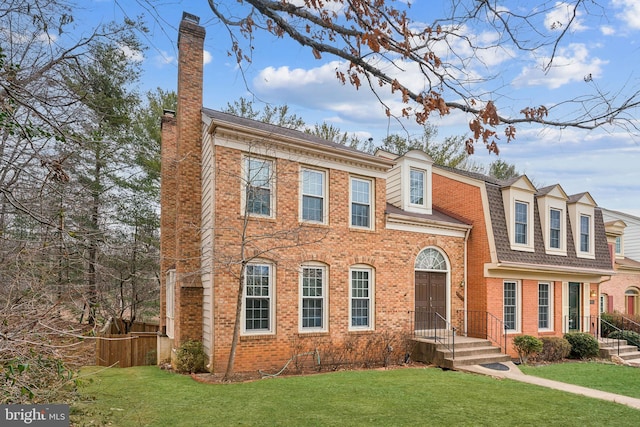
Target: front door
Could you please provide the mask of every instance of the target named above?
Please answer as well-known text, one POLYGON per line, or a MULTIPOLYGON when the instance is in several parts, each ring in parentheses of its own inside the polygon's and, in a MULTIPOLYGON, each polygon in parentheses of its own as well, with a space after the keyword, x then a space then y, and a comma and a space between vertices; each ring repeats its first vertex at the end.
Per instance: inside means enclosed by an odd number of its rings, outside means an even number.
POLYGON ((581 283, 569 282, 569 320, 569 331, 580 331, 580 302, 581 300, 580 295, 581 283))
POLYGON ((434 314, 437 313, 442 319, 446 319, 446 273, 419 271, 415 271, 415 304, 416 316, 415 320, 416 330, 420 330, 447 327, 442 320, 435 321, 440 318, 434 314))

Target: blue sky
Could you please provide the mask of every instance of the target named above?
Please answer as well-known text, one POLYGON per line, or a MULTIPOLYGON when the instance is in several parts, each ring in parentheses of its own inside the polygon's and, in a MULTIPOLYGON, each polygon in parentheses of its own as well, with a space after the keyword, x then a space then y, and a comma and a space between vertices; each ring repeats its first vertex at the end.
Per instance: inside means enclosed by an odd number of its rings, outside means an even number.
MULTIPOLYGON (((220 110, 241 96, 275 105, 286 104, 310 125, 325 121, 349 132, 379 141, 389 133, 401 133, 401 126, 386 117, 383 108, 366 89, 356 90, 349 86, 343 86, 335 79, 335 71, 344 66, 337 59, 326 56, 316 61, 310 50, 285 39, 275 39, 266 33, 257 36, 252 63, 241 74, 235 61, 227 55, 230 44, 228 32, 214 17, 205 0, 187 1, 151 1, 155 8, 152 12, 143 1, 129 0, 128 2, 98 1, 83 3, 78 25, 120 20, 125 12, 130 16, 143 15, 151 31, 144 40, 149 47, 143 54, 144 73, 141 91, 155 88, 176 89, 176 55, 177 28, 183 10, 199 16, 206 30, 205 57, 204 106, 220 110)), ((473 90, 489 92, 503 113, 517 112, 525 106, 545 105, 595 92, 624 95, 640 89, 640 0, 602 0, 600 8, 590 3, 578 14, 576 23, 557 51, 553 66, 545 73, 541 66, 551 53, 547 48, 532 54, 507 48, 487 50, 481 61, 467 63, 464 72, 469 76, 494 76, 492 80, 475 86, 473 90)), ((588 191, 600 206, 640 216, 640 133, 636 130, 611 126, 594 131, 518 126, 516 140, 508 145, 502 141, 500 157, 531 178, 538 187, 559 183, 569 195, 588 191)), ((439 137, 468 134, 468 117, 461 113, 454 113, 441 118, 435 117, 430 121, 439 127, 439 137)), ((536 18, 538 27, 552 35, 554 24, 566 21, 566 6, 560 2, 545 2, 556 8, 536 18)), ((411 9, 412 16, 429 16, 435 4, 430 0, 414 0, 411 9)), ((409 64, 403 64, 402 78, 419 85, 421 80, 409 64)), ((473 160, 486 165, 497 158, 488 154, 483 147, 478 147, 473 160)), ((575 107, 564 106, 552 112, 560 121, 579 110, 575 107)), ((468 27, 464 29, 478 40, 492 37, 485 29, 468 27)), ((391 106, 401 105, 390 93, 380 92, 391 106)), ((409 120, 404 125, 409 132, 420 133, 420 129, 409 120)), ((638 125, 640 110, 636 109, 628 117, 638 125)), ((525 2, 509 1, 504 4, 515 9, 525 2)), ((228 6, 232 11, 239 10, 235 0, 228 0, 228 6)), ((451 60, 443 49, 441 57, 451 60)))

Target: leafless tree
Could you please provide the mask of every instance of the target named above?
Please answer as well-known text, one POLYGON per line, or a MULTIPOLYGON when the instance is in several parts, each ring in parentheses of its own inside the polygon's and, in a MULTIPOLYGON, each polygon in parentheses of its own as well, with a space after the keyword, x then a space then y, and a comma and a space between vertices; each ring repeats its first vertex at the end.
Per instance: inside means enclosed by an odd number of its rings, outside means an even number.
MULTIPOLYGON (((593 0, 519 2, 507 5, 495 0, 450 0, 437 3, 443 14, 428 23, 415 13, 409 2, 386 0, 303 0, 248 0, 232 5, 225 1, 207 0, 212 12, 229 31, 231 41, 229 51, 239 64, 250 62, 254 54, 253 41, 266 33, 278 38, 287 37, 310 49, 317 60, 327 54, 346 62, 346 71, 336 70, 336 77, 343 83, 359 88, 367 86, 384 105, 380 90, 389 90, 398 94, 406 105, 398 116, 412 117, 421 125, 433 114, 445 115, 455 110, 470 114, 471 137, 467 141, 467 152, 473 152, 475 143, 482 142, 490 151, 498 153, 499 132, 503 133, 507 142, 515 138, 517 124, 529 123, 564 128, 594 129, 609 124, 616 124, 638 130, 634 115, 640 103, 640 91, 624 87, 617 92, 606 92, 599 89, 588 75, 585 79, 591 92, 576 95, 570 99, 551 100, 545 105, 524 106, 516 114, 502 113, 514 106, 498 105, 496 90, 486 89, 489 82, 499 77, 499 73, 486 66, 487 74, 474 76, 467 73, 470 67, 480 64, 487 55, 547 51, 545 71, 552 67, 562 43, 577 23, 579 13, 603 15, 603 7, 593 0), (418 69, 425 86, 419 90, 401 76, 408 69, 418 69), (563 8, 565 22, 545 23, 545 16, 559 6, 563 8)), ((385 105, 388 116, 392 114, 391 108, 385 105)))

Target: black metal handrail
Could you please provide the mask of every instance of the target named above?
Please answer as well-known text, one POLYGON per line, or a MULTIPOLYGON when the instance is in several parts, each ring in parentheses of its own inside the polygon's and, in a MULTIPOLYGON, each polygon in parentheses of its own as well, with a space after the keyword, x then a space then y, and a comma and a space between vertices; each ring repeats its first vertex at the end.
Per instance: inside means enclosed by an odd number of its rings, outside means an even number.
POLYGON ((466 320, 464 335, 469 336, 487 339, 495 343, 506 353, 507 349, 507 333, 506 326, 503 321, 494 315, 486 311, 464 310, 458 310, 458 315, 462 314, 466 320))
POLYGON ((407 312, 410 316, 412 325, 411 330, 414 337, 422 338, 432 340, 437 342, 443 344, 446 349, 450 351, 453 360, 455 357, 455 342, 456 328, 440 314, 439 313, 426 310, 416 310, 415 312, 411 311, 407 312))
POLYGON ((599 327, 599 331, 596 331, 596 337, 602 342, 608 345, 613 344, 614 349, 617 345, 617 354, 619 357, 620 351, 620 339, 613 339, 608 337, 611 332, 618 332, 622 333, 621 329, 609 322, 601 318, 600 317, 598 323, 599 327))

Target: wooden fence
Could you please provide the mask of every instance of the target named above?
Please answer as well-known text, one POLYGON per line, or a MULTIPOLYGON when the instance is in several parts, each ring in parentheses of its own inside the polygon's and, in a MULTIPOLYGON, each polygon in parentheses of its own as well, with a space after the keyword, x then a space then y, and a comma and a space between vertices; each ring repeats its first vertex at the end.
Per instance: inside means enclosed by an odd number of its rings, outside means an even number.
POLYGON ((123 330, 112 324, 108 333, 101 334, 97 337, 96 344, 96 364, 99 366, 112 366, 125 367, 151 365, 157 364, 157 324, 136 323, 130 326, 131 332, 126 334, 116 333, 118 329, 123 330))

